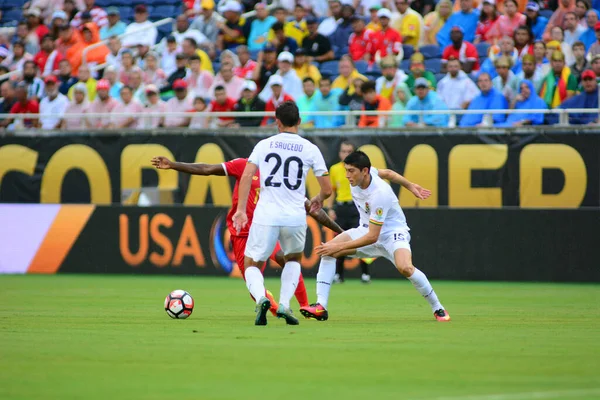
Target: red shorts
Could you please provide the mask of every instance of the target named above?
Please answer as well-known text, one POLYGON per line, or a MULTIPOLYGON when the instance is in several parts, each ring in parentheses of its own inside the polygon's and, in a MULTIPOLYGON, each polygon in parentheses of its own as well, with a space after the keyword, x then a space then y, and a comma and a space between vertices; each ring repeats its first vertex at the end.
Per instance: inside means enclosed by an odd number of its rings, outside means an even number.
MULTIPOLYGON (((232 245, 235 259, 241 272, 243 277, 245 271, 244 260, 245 255, 244 254, 246 245, 248 238, 247 236, 231 236, 230 238, 232 245)), ((278 241, 274 250, 270 257, 270 259, 276 262, 275 255, 282 249, 278 241)), ((266 262, 261 268, 261 272, 263 272, 266 266, 266 262)))

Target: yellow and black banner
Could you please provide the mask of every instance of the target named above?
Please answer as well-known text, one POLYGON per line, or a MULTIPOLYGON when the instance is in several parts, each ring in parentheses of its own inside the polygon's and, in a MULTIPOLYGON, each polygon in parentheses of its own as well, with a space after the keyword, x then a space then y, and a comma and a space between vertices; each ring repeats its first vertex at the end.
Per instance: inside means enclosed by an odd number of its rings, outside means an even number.
MULTIPOLYGON (((410 193, 395 187, 403 208, 448 206, 452 208, 499 208, 505 206, 528 208, 570 208, 600 207, 600 135, 577 135, 566 132, 561 134, 501 135, 480 136, 468 134, 392 136, 353 136, 352 141, 369 155, 375 168, 392 168, 433 191, 433 197, 419 204, 410 193)), ((163 203, 227 206, 231 204, 233 182, 227 177, 192 177, 172 171, 154 171, 149 163, 152 156, 163 155, 177 161, 219 163, 238 157, 247 157, 260 138, 222 133, 211 135, 186 135, 176 132, 162 135, 76 135, 45 137, 0 137, 0 203, 85 203, 102 204, 121 203, 124 193, 143 187, 158 187, 167 195, 163 203)), ((338 162, 339 137, 312 137, 330 165, 338 162)), ((312 176, 306 184, 310 195, 317 194, 318 184, 312 176)))

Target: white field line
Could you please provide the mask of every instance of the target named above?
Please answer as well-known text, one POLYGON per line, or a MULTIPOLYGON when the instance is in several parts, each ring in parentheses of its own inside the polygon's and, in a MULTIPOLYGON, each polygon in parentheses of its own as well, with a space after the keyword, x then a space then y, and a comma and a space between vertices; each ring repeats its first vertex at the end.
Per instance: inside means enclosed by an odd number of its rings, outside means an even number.
POLYGON ((561 391, 552 391, 530 392, 506 394, 478 395, 474 395, 442 397, 430 398, 426 400, 524 400, 547 399, 554 399, 577 398, 592 396, 599 396, 594 398, 600 398, 600 388, 594 389, 567 390, 561 391))

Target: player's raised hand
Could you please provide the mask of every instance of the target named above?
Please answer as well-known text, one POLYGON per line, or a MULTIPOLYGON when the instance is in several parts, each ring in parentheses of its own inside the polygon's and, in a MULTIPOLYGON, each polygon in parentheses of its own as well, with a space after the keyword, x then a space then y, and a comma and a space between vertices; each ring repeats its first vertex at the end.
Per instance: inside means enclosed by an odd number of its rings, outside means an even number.
POLYGON ((158 169, 171 169, 171 162, 168 158, 161 156, 157 156, 152 159, 151 162, 154 167, 158 169))
POLYGON ((232 218, 234 228, 235 228, 238 234, 247 224, 248 222, 248 218, 245 212, 241 211, 237 211, 232 218))
POLYGON ((310 202, 310 212, 313 213, 317 212, 322 209, 323 205, 323 202, 321 198, 317 194, 310 202))
POLYGON ((414 196, 422 200, 426 200, 431 194, 431 190, 426 189, 417 184, 413 183, 409 189, 414 196))

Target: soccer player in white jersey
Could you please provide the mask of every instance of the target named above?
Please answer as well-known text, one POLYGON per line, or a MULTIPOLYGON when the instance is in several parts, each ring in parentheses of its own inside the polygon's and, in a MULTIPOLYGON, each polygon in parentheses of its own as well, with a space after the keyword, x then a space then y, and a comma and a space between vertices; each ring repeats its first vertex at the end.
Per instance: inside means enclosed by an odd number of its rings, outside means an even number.
POLYGON ((424 200, 430 196, 431 192, 411 182, 396 172, 385 169, 378 170, 372 167, 368 156, 360 151, 354 151, 344 160, 347 177, 350 183, 353 200, 360 213, 360 225, 341 234, 329 242, 317 246, 316 251, 321 257, 317 280, 317 303, 300 309, 301 313, 306 317, 323 321, 328 319, 327 308, 330 290, 336 270, 336 258, 343 256, 352 256, 361 258, 378 257, 385 257, 393 263, 402 275, 406 277, 431 306, 435 318, 440 322, 449 321, 450 317, 440 302, 425 274, 412 265, 409 228, 406 222, 405 216, 391 187, 383 179, 402 185, 418 198, 424 200))
POLYGON ((297 134, 301 121, 298 108, 294 102, 288 100, 276 108, 276 122, 279 134, 263 140, 256 145, 250 156, 239 185, 239 200, 236 212, 233 217, 233 225, 239 232, 247 223, 246 206, 253 176, 259 169, 260 183, 260 195, 254 214, 245 251, 245 278, 248 289, 257 302, 257 313, 254 325, 267 325, 266 315, 271 305, 265 294, 264 281, 260 268, 269 257, 279 240, 284 255, 285 263, 281 276, 280 304, 277 310, 277 318, 284 318, 289 325, 297 325, 299 322, 290 309, 290 301, 298 285, 301 268, 300 262, 305 245, 306 232, 305 187, 307 173, 311 167, 321 188, 320 193, 311 200, 311 210, 318 210, 322 207, 323 201, 331 195, 332 189, 323 157, 317 146, 297 134))

